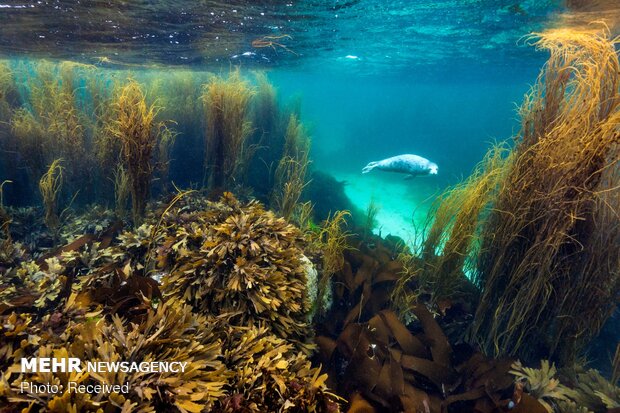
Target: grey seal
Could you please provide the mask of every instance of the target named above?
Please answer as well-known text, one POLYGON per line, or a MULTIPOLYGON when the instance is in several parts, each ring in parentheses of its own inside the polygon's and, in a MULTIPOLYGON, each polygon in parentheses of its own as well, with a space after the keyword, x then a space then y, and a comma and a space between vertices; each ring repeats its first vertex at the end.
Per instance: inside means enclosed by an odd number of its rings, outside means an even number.
POLYGON ((435 175, 438 173, 438 165, 418 155, 408 154, 403 154, 379 161, 371 162, 362 169, 362 173, 367 173, 376 168, 380 170, 407 174, 406 180, 416 176, 435 175))

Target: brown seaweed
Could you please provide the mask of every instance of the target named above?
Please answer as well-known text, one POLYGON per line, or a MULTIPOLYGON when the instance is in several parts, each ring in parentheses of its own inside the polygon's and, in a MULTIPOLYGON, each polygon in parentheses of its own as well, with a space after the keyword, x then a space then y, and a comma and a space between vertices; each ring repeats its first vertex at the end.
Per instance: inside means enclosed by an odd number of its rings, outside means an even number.
MULTIPOLYGON (((84 411, 123 411, 127 410, 197 412, 208 410, 226 412, 245 411, 258 412, 286 407, 291 412, 334 413, 339 411, 339 398, 327 390, 325 374, 311 363, 300 347, 306 351, 305 337, 295 332, 295 327, 307 335, 304 274, 292 261, 298 257, 301 238, 296 229, 256 204, 242 205, 229 194, 220 203, 209 202, 198 196, 183 196, 148 215, 145 225, 115 236, 119 223, 96 235, 87 234, 41 258, 41 265, 28 260, 0 275, 0 285, 11 286, 0 290, 0 404, 43 411, 73 410, 84 411), (246 254, 248 261, 260 246, 259 260, 271 263, 264 271, 277 267, 289 274, 289 284, 280 289, 280 283, 268 284, 256 278, 257 291, 249 287, 230 290, 231 301, 214 301, 209 307, 193 307, 160 293, 160 276, 164 284, 177 266, 203 265, 205 244, 214 236, 232 237, 229 241, 215 244, 246 254), (19 373, 19 359, 24 356, 79 357, 84 360, 130 359, 130 355, 139 359, 161 359, 188 360, 193 367, 182 375, 132 374, 124 376, 113 373, 88 376, 19 373), (35 394, 18 392, 21 380, 66 384, 68 380, 79 380, 85 383, 131 383, 129 393, 104 395, 95 399, 87 394, 35 394), (274 286, 274 296, 264 295, 270 300, 281 300, 276 294, 290 294, 285 299, 287 307, 246 315, 249 305, 270 305, 258 293, 269 294, 269 288, 274 286), (242 222, 254 228, 248 241, 234 248, 237 237, 230 231, 242 222), (196 226, 202 219, 206 238, 196 243, 196 226), (162 276, 147 271, 149 255, 153 258, 162 276), (236 303, 233 294, 247 297, 247 303, 236 303), (279 240, 271 238, 272 230, 279 235, 279 240), (176 237, 180 244, 169 245, 176 237)), ((221 293, 221 285, 214 285, 203 293, 213 296, 221 293)), ((217 260, 223 250, 213 251, 213 259, 217 260)))
POLYGON ((491 413, 504 411, 511 402, 516 411, 543 412, 542 404, 527 395, 522 395, 509 372, 513 360, 492 360, 466 346, 454 350, 437 319, 420 299, 413 303, 412 312, 417 320, 415 330, 404 324, 391 309, 391 294, 387 293, 398 281, 402 266, 396 259, 398 252, 385 247, 379 239, 373 237, 371 250, 365 243, 353 243, 359 248, 346 250, 344 267, 334 275, 334 302, 339 304, 332 307, 319 327, 320 335, 316 337, 320 360, 328 369, 331 384, 350 399, 349 411, 461 412, 491 413))
POLYGON ((539 78, 538 83, 526 97, 521 109, 522 127, 512 156, 514 160, 506 172, 492 209, 483 227, 476 280, 483 292, 476 315, 472 336, 489 354, 516 355, 533 362, 541 353, 563 365, 570 365, 615 309, 620 288, 620 255, 618 209, 619 202, 618 181, 620 98, 620 67, 614 41, 605 30, 594 26, 587 30, 556 29, 543 33, 534 38, 535 45, 550 52, 550 57, 539 78))

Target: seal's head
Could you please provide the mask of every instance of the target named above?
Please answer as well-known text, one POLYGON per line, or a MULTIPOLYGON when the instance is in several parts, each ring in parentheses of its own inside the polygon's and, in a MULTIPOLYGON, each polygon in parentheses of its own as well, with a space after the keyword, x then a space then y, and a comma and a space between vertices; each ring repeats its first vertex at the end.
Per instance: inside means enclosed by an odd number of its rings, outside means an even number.
POLYGON ((434 163, 431 162, 428 169, 429 171, 429 175, 437 175, 438 173, 438 166, 434 163))

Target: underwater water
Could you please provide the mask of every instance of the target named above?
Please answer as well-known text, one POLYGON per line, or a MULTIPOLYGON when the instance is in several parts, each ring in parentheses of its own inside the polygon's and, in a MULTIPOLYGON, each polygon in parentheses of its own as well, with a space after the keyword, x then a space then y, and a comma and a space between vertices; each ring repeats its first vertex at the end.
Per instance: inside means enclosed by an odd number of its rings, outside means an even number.
MULTIPOLYGON (((359 76, 311 71, 275 71, 272 77, 283 93, 302 96, 302 110, 313 137, 313 161, 316 168, 327 171, 346 183, 345 192, 360 209, 365 210, 372 199, 379 207, 377 233, 396 235, 410 242, 414 237, 414 228, 422 226, 431 201, 447 187, 458 182, 470 173, 492 143, 513 135, 518 128, 516 105, 528 88, 528 83, 537 76, 536 55, 530 67, 507 68, 494 72, 490 67, 462 65, 460 61, 453 61, 449 72, 429 73, 429 69, 417 68, 401 73, 383 72, 359 76), (440 167, 437 175, 404 180, 402 175, 378 171, 362 175, 360 170, 368 163, 404 153, 417 154, 435 162, 440 167)), ((332 63, 334 72, 342 68, 332 63)))
MULTIPOLYGON (((346 182, 345 192, 362 211, 372 199, 378 204, 381 232, 412 240, 411 224, 421 225, 430 199, 471 172, 492 142, 509 138, 518 128, 516 108, 546 59, 527 45, 523 37, 542 28, 567 9, 556 1, 507 4, 500 2, 410 2, 393 3, 346 1, 307 3, 267 2, 259 4, 241 1, 204 7, 192 3, 142 2, 126 6, 105 3, 87 6, 71 2, 7 3, 1 8, 3 52, 10 58, 38 57, 75 60, 98 67, 143 72, 151 70, 174 71, 174 67, 221 72, 237 66, 245 70, 266 70, 283 100, 299 100, 304 122, 310 129, 314 166, 346 182), (361 176, 359 172, 368 162, 404 153, 415 153, 439 164, 439 176, 402 183, 400 176, 361 176)), ((153 77, 166 77, 157 71, 153 77)))
POLYGON ((85 411, 276 412, 618 412, 620 408, 620 144, 620 5, 616 1, 344 0, 122 1, 0 0, 0 411, 85 411), (22 360, 47 357, 88 361, 185 362, 189 370, 65 373, 26 371, 22 360), (128 385, 126 389, 75 390, 77 385, 128 385))

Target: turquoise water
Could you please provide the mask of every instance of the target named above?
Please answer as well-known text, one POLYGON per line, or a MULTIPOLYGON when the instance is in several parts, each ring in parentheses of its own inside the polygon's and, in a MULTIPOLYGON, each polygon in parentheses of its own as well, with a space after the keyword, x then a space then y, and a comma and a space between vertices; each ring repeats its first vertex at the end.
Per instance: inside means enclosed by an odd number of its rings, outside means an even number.
MULTIPOLYGON (((40 229, 31 237, 28 222, 19 224, 21 238, 38 254, 55 246, 59 237, 44 208, 53 205, 62 219, 71 214, 101 210, 129 228, 140 221, 140 213, 130 213, 127 187, 123 205, 115 178, 140 162, 122 157, 131 151, 118 148, 132 134, 115 126, 124 113, 139 104, 121 105, 119 97, 134 80, 147 107, 161 105, 147 139, 152 145, 146 159, 146 199, 165 202, 176 189, 192 188, 213 199, 230 190, 243 201, 254 198, 323 241, 322 223, 337 210, 353 210, 346 236, 360 235, 369 258, 380 242, 361 229, 367 208, 378 207, 373 233, 383 236, 396 235, 415 253, 433 217, 433 204, 443 192, 467 178, 495 142, 512 142, 520 128, 518 109, 550 56, 532 46, 534 33, 559 26, 579 24, 605 18, 611 34, 620 34, 620 7, 616 1, 544 0, 449 0, 427 1, 387 0, 131 1, 0 0, 0 184, 0 208, 35 206, 31 209, 13 209, 24 217, 37 210, 40 229), (286 167, 285 140, 288 120, 298 117, 311 141, 310 167, 298 202, 311 201, 315 207, 313 217, 303 223, 298 209, 286 217, 277 198, 287 182, 278 180, 278 167, 286 167), (250 91, 241 116, 232 126, 221 120, 220 128, 209 137, 209 111, 218 105, 206 100, 214 75, 220 84, 235 82, 237 72, 250 91), (240 124, 245 141, 239 146, 256 156, 243 160, 244 173, 232 173, 216 185, 209 181, 214 174, 207 147, 213 144, 216 161, 224 164, 232 159, 218 152, 240 124), (376 170, 362 175, 365 165, 401 154, 416 154, 438 165, 438 174, 405 179, 406 175, 376 170), (49 164, 61 158, 65 180, 52 202, 42 203, 44 192, 39 186, 49 164), (275 110, 259 99, 263 73, 273 86, 277 97, 275 110), (170 147, 161 141, 176 135, 170 147)), ((592 364, 610 376, 609 359, 617 348, 618 310, 590 347, 592 364)), ((102 223, 84 225, 85 217, 74 232, 103 231, 102 223)), ((296 162, 306 142, 299 138, 296 162)), ((397 250, 390 250, 391 265, 396 261, 397 250)), ((360 301, 359 322, 364 304, 364 290, 360 301)), ((466 315, 468 324, 474 315, 469 307, 466 315)), ((461 273, 471 278, 465 263, 461 273)), ((155 231, 147 245, 150 253, 155 231)), ((508 250, 506 261, 515 260, 508 250)))
POLYGON ((422 225, 431 200, 446 187, 462 180, 482 158, 492 142, 507 140, 519 130, 517 107, 540 69, 533 64, 527 68, 499 68, 487 64, 431 74, 423 70, 412 70, 406 73, 386 74, 345 75, 340 71, 342 62, 334 62, 334 73, 294 70, 274 70, 270 75, 282 95, 302 96, 302 116, 308 122, 313 140, 313 159, 316 167, 334 174, 339 179, 347 182, 345 189, 348 195, 361 209, 365 209, 372 198, 380 207, 378 233, 398 235, 408 240, 413 238, 413 224, 422 225), (361 175, 361 168, 371 161, 376 161, 403 153, 417 154, 438 163, 440 174, 430 177, 421 177, 405 181, 402 175, 378 171, 367 175, 361 175))

